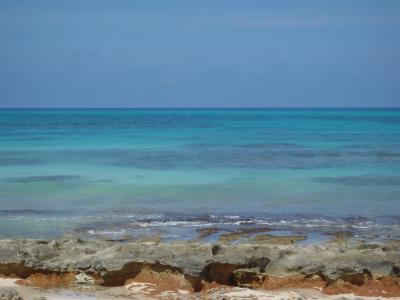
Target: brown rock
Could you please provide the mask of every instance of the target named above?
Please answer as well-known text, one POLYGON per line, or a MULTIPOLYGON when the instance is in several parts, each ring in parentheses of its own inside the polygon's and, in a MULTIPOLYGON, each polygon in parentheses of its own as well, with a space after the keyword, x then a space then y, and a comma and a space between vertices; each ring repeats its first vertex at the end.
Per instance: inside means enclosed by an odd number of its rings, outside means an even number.
POLYGON ((325 287, 327 283, 318 275, 308 275, 310 276, 302 275, 293 275, 291 276, 286 276, 282 277, 274 276, 266 276, 260 287, 269 290, 275 290, 293 288, 307 288, 320 289, 325 287))
POLYGON ((354 283, 343 281, 345 280, 340 279, 331 284, 324 288, 323 292, 330 295, 339 294, 353 293, 359 296, 365 296, 396 297, 400 297, 400 289, 399 278, 386 276, 378 280, 370 278, 371 279, 366 279, 362 285, 352 284, 354 283))
POLYGON ((159 272, 155 270, 147 266, 142 268, 138 275, 133 278, 126 280, 125 286, 133 283, 138 283, 151 284, 152 288, 149 294, 151 295, 155 295, 165 291, 171 291, 176 292, 179 290, 185 290, 190 292, 194 292, 194 289, 190 281, 182 274, 176 271, 168 269, 159 272))
POLYGON ((75 273, 58 273, 60 274, 55 273, 49 274, 37 273, 33 273, 27 278, 22 280, 18 280, 16 283, 20 285, 37 287, 44 288, 53 288, 66 287, 74 283, 75 279, 75 273))

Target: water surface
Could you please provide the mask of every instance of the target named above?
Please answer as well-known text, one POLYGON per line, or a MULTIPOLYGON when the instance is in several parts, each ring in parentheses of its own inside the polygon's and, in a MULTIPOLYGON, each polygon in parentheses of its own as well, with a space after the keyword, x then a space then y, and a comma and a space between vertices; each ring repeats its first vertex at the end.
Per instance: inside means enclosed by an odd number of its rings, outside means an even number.
POLYGON ((2 109, 0 113, 0 236, 11 237, 19 236, 40 237, 56 236, 69 232, 136 236, 150 232, 157 232, 167 239, 193 238, 195 229, 203 226, 249 224, 270 226, 278 230, 310 234, 324 234, 339 230, 351 230, 360 235, 372 235, 384 238, 400 238, 400 109, 317 109, 185 110, 14 110, 2 109))

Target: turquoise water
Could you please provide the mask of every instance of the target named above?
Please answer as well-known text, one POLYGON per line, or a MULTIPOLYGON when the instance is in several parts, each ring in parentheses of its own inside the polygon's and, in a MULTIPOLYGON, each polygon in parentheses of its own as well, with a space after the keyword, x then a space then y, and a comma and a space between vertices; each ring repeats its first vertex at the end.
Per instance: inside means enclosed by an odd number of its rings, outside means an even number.
POLYGON ((390 238, 400 236, 400 109, 319 109, 147 110, 2 110, 0 112, 0 236, 18 236, 47 237, 72 232, 89 234, 132 235, 158 232, 167 238, 191 238, 196 227, 217 224, 232 226, 243 224, 267 225, 283 232, 299 232, 323 234, 336 230, 352 230, 361 235, 371 234, 390 238))

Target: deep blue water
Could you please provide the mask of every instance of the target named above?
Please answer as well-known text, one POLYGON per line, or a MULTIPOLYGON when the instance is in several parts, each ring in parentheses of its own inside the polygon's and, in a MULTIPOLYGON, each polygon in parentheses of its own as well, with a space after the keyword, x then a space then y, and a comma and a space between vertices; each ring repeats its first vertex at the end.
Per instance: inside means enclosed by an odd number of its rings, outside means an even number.
POLYGON ((45 237, 72 232, 91 233, 116 233, 134 235, 156 231, 171 239, 190 237, 194 228, 220 223, 229 226, 246 223, 266 224, 280 230, 311 233, 315 232, 341 230, 355 230, 359 234, 368 234, 391 238, 400 237, 400 109, 330 109, 172 110, 50 110, 0 110, 0 236, 22 236, 45 237))

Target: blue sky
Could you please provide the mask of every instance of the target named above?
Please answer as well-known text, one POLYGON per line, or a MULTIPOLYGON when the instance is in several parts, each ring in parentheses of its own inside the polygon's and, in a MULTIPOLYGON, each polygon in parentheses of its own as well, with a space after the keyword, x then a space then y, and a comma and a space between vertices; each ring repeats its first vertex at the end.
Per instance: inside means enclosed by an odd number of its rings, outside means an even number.
POLYGON ((255 1, 251 0, 203 1, 104 1, 100 0, 30 1, 0 0, 0 107, 295 107, 400 106, 400 1, 371 0, 302 1, 255 1))

